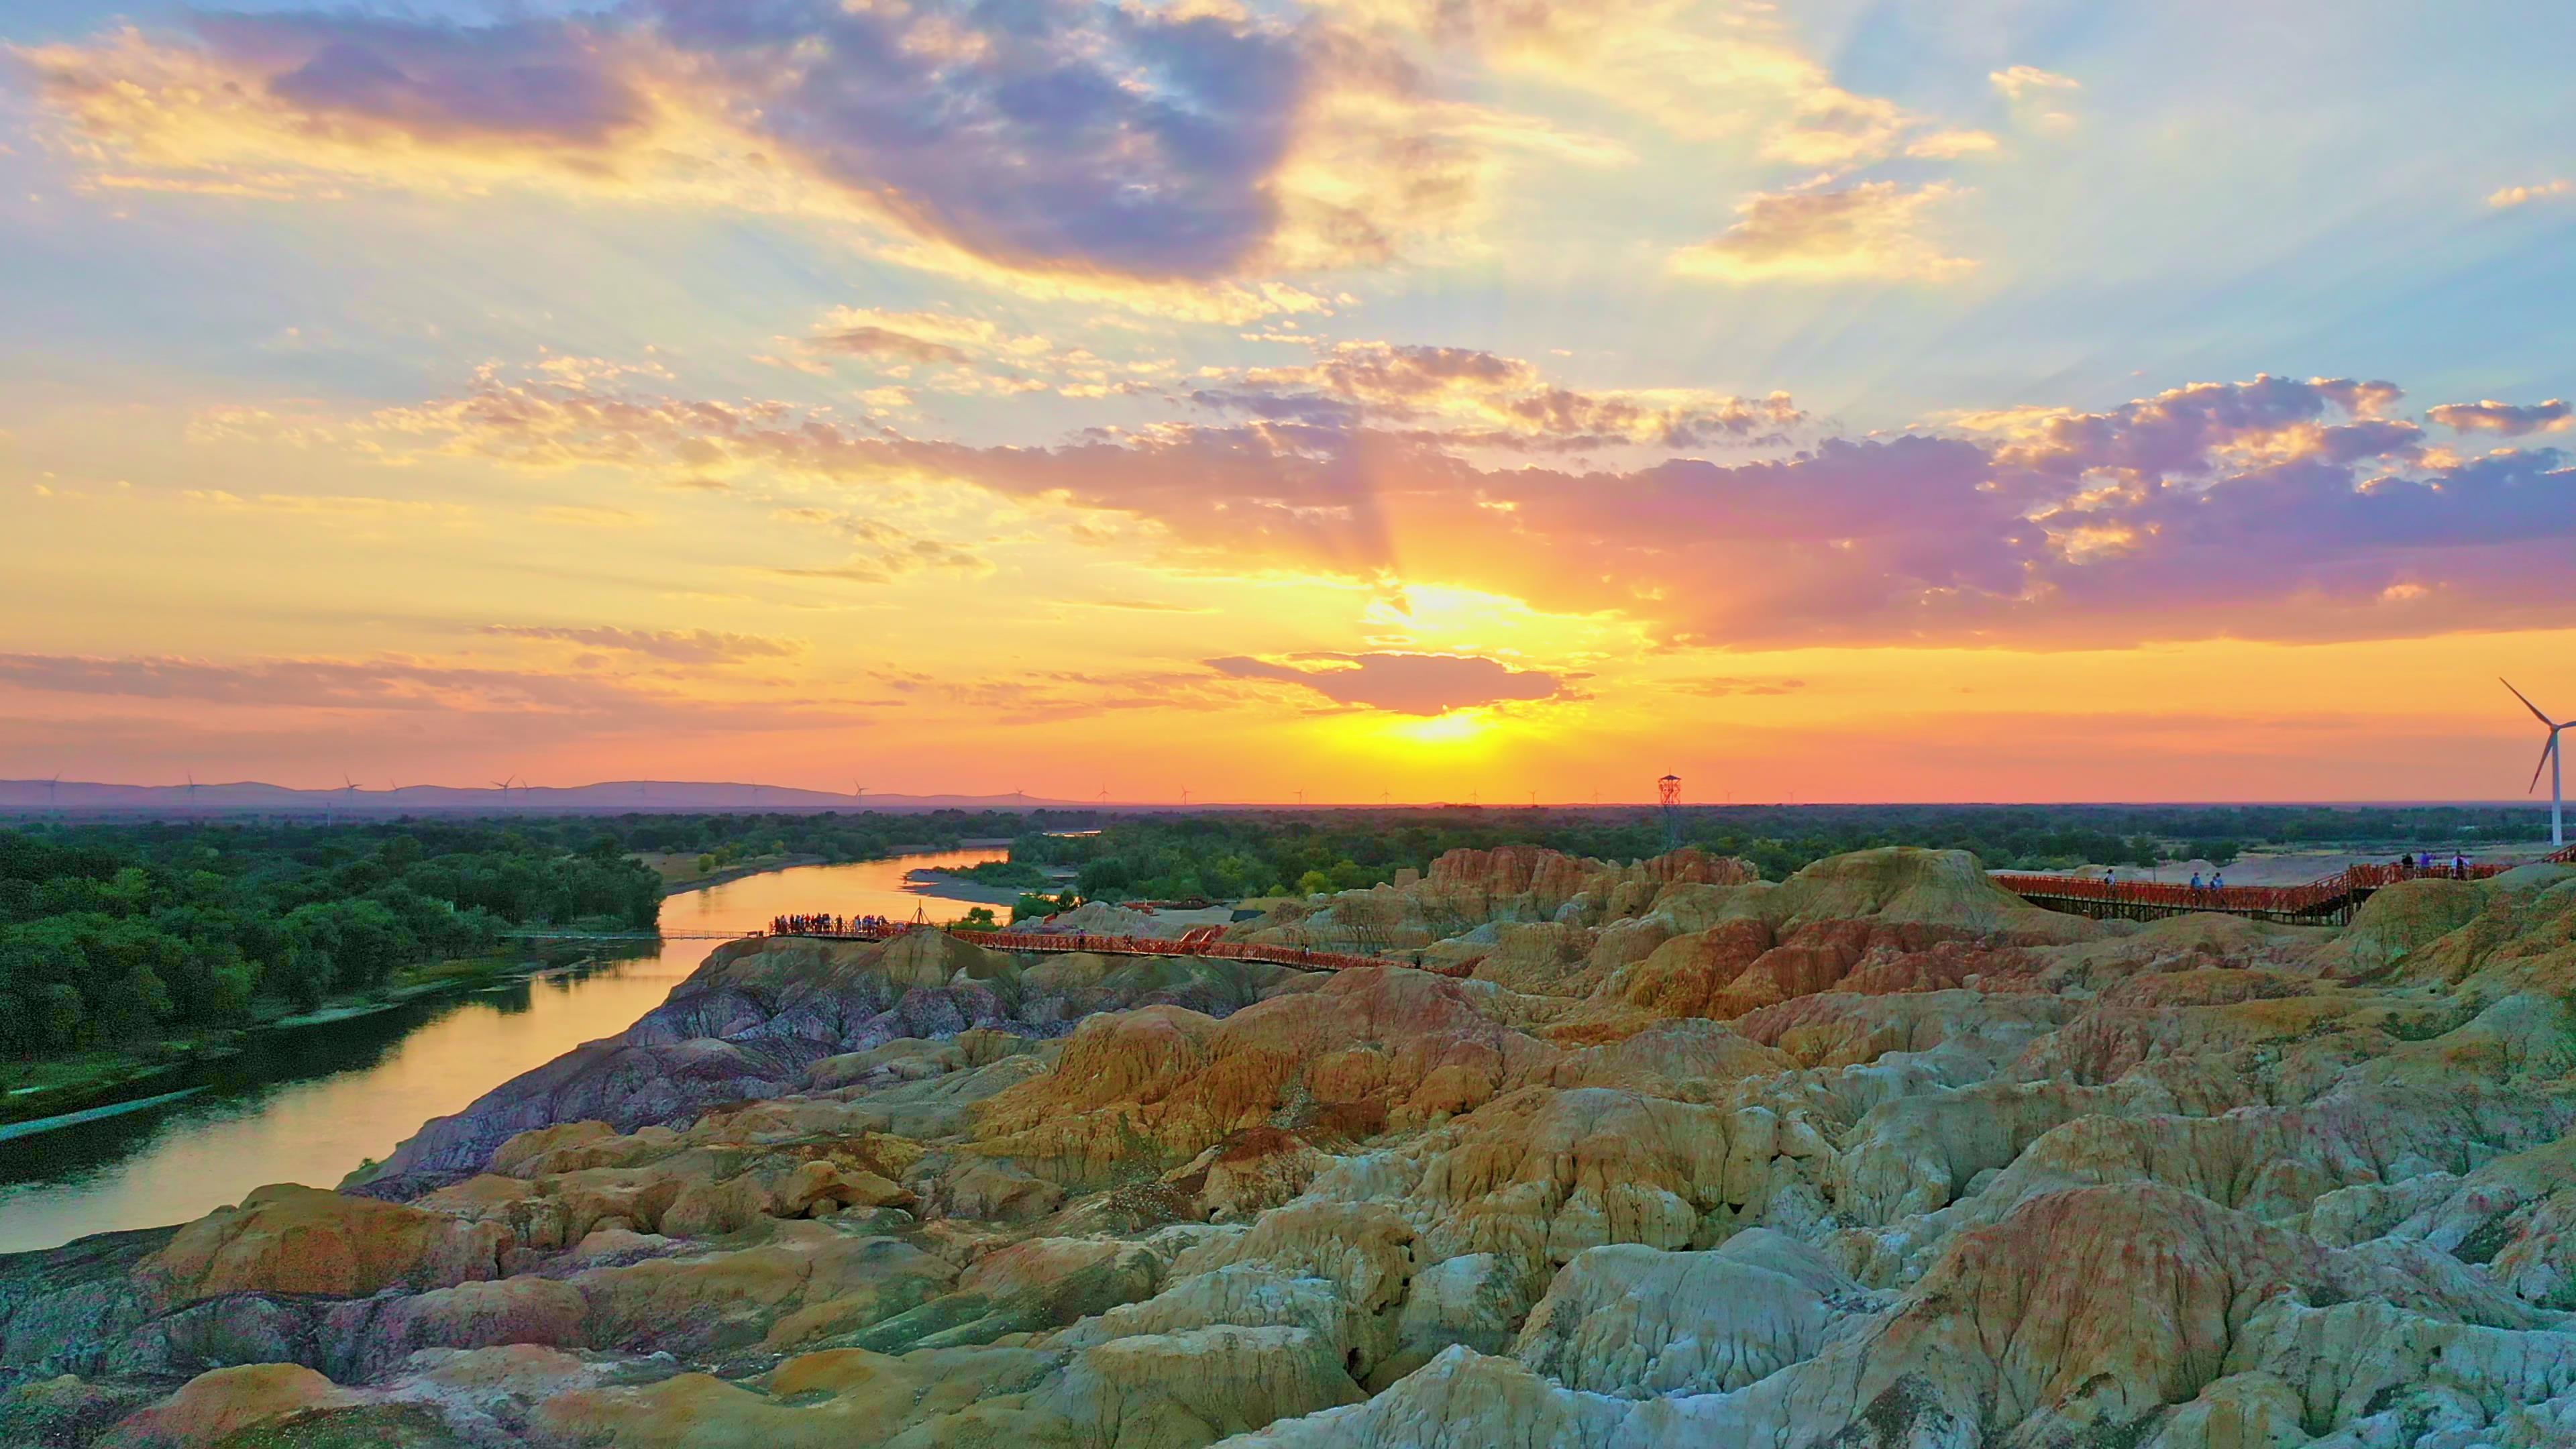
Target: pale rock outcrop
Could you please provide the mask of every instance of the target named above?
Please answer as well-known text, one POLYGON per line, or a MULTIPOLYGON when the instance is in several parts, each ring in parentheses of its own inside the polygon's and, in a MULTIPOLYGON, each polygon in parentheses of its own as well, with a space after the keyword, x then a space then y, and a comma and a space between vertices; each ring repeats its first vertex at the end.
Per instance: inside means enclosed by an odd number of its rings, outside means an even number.
POLYGON ((220 1209, 188 1225, 136 1270, 136 1280, 160 1301, 173 1306, 220 1294, 251 1291, 360 1297, 391 1287, 426 1289, 500 1276, 500 1256, 512 1240, 502 1227, 290 1184, 255 1189, 236 1208, 220 1209))
MULTIPOLYGON (((1739 1209, 1760 1204, 1727 1202, 1732 1137, 1773 1127, 1770 1117, 1597 1088, 1561 1091, 1534 1087, 1511 1095, 1427 1137, 1412 1153, 1420 1174, 1403 1201, 1422 1233, 1429 1262, 1468 1253, 1496 1253, 1535 1276, 1550 1272, 1587 1248, 1620 1241, 1675 1248, 1712 1245, 1728 1234, 1739 1209)), ((1763 1183, 1737 1182, 1751 1198, 1763 1183)))
POLYGON ((2171 1411, 2141 1449, 2297 1449, 2312 1442, 2303 1426, 2304 1406, 2295 1390, 2273 1375, 2256 1373, 2233 1374, 2209 1383, 2193 1400, 2171 1411))
POLYGON ((1415 1231, 1401 1216, 1379 1205, 1308 1199, 1263 1214, 1241 1233, 1214 1237, 1184 1252, 1171 1266, 1172 1277, 1183 1278, 1251 1264, 1290 1279, 1319 1279, 1331 1284, 1342 1311, 1342 1330, 1326 1340, 1341 1347, 1344 1366, 1355 1376, 1364 1377, 1395 1350, 1401 1329, 1401 1309, 1415 1265, 1415 1231))
POLYGON ((1533 1304, 1527 1286, 1528 1274, 1493 1254, 1468 1254, 1451 1257, 1419 1270, 1410 1284, 1399 1326, 1399 1341, 1393 1357, 1377 1371, 1378 1378, 1399 1378, 1454 1345, 1489 1354, 1506 1352, 1533 1304))
POLYGON ((430 1121, 380 1166, 348 1187, 371 1195, 406 1199, 484 1169, 501 1143, 525 1130, 595 1118, 623 1131, 675 1122, 716 1104, 793 1095, 816 1063, 907 1038, 951 1036, 977 1028, 1033 1037, 1060 1034, 1089 1010, 1161 1002, 1216 1016, 1229 1013, 1288 983, 1294 973, 1267 964, 1207 958, 1119 958, 1125 965, 1085 968, 1059 956, 1034 966, 941 932, 923 930, 880 943, 768 937, 722 945, 663 1003, 617 1036, 591 1042, 494 1090, 459 1114, 430 1121))
POLYGON ((1966 989, 1880 996, 1828 992, 1749 1012, 1731 1024, 1747 1038, 1782 1050, 1804 1066, 1862 1065, 1894 1052, 1923 1053, 1948 1045, 1997 1062, 2008 1061, 2054 1032, 2080 1011, 2080 1004, 2053 996, 2018 994, 1997 997, 1966 989))
POLYGON ((988 1101, 977 1123, 978 1150, 1015 1160, 1070 1187, 1098 1186, 1142 1160, 1159 1170, 1186 1161, 1237 1131, 1266 1122, 1340 1138, 1411 1126, 1472 1110, 1554 1063, 1558 1050, 1480 1014, 1460 983, 1413 970, 1390 968, 1339 972, 1314 991, 1249 1007, 1221 1022, 1173 1007, 1091 1018, 1067 1045, 1058 1069, 988 1101))
POLYGON ((474 1348, 514 1344, 569 1348, 588 1346, 588 1302, 577 1288, 563 1281, 523 1276, 497 1281, 477 1281, 415 1294, 375 1296, 333 1306, 324 1319, 325 1356, 321 1366, 336 1380, 354 1382, 375 1378, 423 1348, 474 1348))
POLYGON ((1834 1185, 1836 1206, 1854 1221, 1874 1224, 1947 1206, 1962 1185, 1981 1172, 2007 1167, 2054 1128, 2116 1105, 2125 1095, 2114 1089, 2079 1087, 2056 1082, 1989 1083, 1891 1101, 1871 1109, 1855 1130, 1855 1141, 1840 1154, 1834 1185))
POLYGON ((908 1427, 957 1414, 984 1399, 1023 1392, 1060 1366, 1061 1356, 1018 1349, 915 1352, 897 1358, 852 1348, 806 1354, 783 1361, 760 1382, 732 1382, 704 1374, 682 1374, 637 1387, 584 1385, 548 1395, 534 1415, 526 1438, 543 1448, 610 1443, 642 1449, 692 1449, 705 1445, 757 1445, 764 1449, 839 1449, 883 1445, 908 1427))
POLYGON ((1850 1328, 1854 1314, 1877 1306, 1868 1294, 1820 1253, 1779 1234, 1757 1229, 1737 1235, 1712 1252, 1664 1252, 1631 1244, 1587 1249, 1566 1265, 1530 1314, 1512 1350, 1513 1357, 1568 1388, 1631 1398, 1730 1391, 1813 1356, 1850 1328))
POLYGON ((1226 1449, 1560 1449, 1608 1445, 1632 1406, 1612 1396, 1564 1390, 1509 1358, 1481 1355, 1463 1347, 1451 1347, 1421 1369, 1362 1404, 1280 1422, 1229 1443, 1226 1449))
POLYGON ((2282 1355, 2246 1356, 2257 1313, 2313 1301, 2363 1300, 2455 1327, 2531 1328, 2533 1314, 2455 1262, 2422 1253, 2338 1253, 2176 1189, 2146 1186, 2071 1190, 2032 1198, 1995 1225, 1963 1231, 1933 1271, 1867 1330, 1738 1393, 1645 1404, 1618 1443, 1678 1444, 1715 1438, 1780 1449, 1822 1445, 1856 1421, 1868 1421, 1891 1442, 1973 1445, 1984 1423, 2007 1445, 2076 1443, 2149 1433, 2167 1406, 2187 1402, 2223 1374, 2263 1368, 2299 1388, 2282 1355))
POLYGON ((145 1409, 118 1425, 103 1442, 112 1449, 204 1449, 245 1428, 315 1410, 352 1405, 362 1401, 313 1370, 286 1364, 255 1364, 214 1370, 194 1378, 167 1399, 145 1409))
POLYGON ((1017 1449, 1032 1442, 1096 1449, 1192 1449, 1275 1421, 1362 1399, 1327 1338, 1293 1327, 1214 1327, 1175 1334, 1123 1337, 1080 1352, 1060 1375, 1023 1394, 985 1400, 941 1421, 911 1430, 888 1441, 889 1449, 1017 1449))

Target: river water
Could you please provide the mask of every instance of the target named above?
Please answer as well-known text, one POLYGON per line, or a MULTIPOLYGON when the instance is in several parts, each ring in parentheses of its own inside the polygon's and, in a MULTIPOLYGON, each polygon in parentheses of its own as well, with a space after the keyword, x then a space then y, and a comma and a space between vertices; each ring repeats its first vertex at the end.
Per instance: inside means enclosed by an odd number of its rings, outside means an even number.
MULTIPOLYGON (((259 1035, 243 1054, 210 1071, 199 1091, 171 1103, 0 1141, 0 1253, 50 1247, 93 1233, 187 1221, 271 1182, 333 1186, 367 1158, 382 1158, 429 1117, 456 1112, 496 1085, 588 1041, 614 1034, 660 1003, 720 941, 670 940, 637 956, 337 1022, 259 1035)), ((909 919, 925 905, 933 919, 956 917, 974 902, 901 890, 907 871, 1005 858, 1000 850, 961 850, 844 865, 802 867, 758 875, 666 899, 660 917, 665 933, 740 933, 762 928, 778 914, 819 911, 909 919)))

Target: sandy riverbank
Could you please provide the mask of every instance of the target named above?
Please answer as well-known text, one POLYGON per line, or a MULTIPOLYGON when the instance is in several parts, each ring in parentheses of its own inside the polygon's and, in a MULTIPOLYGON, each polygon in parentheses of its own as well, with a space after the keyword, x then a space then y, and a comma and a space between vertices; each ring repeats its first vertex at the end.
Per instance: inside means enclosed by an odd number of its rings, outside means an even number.
POLYGON ((825 856, 807 854, 789 854, 736 863, 704 875, 679 874, 657 853, 634 857, 663 876, 662 895, 666 900, 672 896, 719 885, 759 874, 796 867, 830 863, 825 856))

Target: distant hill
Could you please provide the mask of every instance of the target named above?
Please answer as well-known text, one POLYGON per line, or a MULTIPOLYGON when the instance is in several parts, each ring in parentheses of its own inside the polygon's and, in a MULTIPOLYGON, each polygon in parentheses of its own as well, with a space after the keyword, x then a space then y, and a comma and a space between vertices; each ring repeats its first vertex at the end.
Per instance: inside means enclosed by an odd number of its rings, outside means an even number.
POLYGON ((879 811, 1093 809, 1095 803, 1054 800, 1021 794, 988 796, 876 794, 857 796, 790 787, 720 782, 617 781, 565 787, 525 786, 471 788, 425 785, 385 789, 302 790, 258 782, 146 786, 70 781, 0 780, 0 816, 61 815, 83 817, 294 816, 360 818, 442 814, 483 816, 576 814, 879 811))

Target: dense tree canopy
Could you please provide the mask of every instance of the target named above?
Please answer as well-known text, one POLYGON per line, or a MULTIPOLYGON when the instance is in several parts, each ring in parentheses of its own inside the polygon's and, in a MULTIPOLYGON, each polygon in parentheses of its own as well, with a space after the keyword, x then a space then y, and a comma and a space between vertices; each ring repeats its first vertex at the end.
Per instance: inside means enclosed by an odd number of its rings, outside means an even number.
POLYGON ((666 851, 722 863, 790 853, 844 861, 1013 834, 1048 821, 1038 815, 950 811, 921 814, 649 815, 371 821, 331 825, 236 822, 29 822, 0 832, 0 1052, 21 1055, 127 1043, 184 1030, 238 1024, 261 999, 308 1008, 333 995, 373 988, 414 962, 488 952, 511 925, 647 930, 658 920, 661 879, 631 854, 666 851))
POLYGON ((408 826, 275 827, 153 825, 74 825, 0 834, 0 1049, 16 1054, 126 1042, 171 1029, 236 1022, 262 994, 309 1007, 330 994, 378 986, 400 968, 423 959, 488 952, 504 926, 528 922, 649 928, 658 917, 659 880, 613 845, 577 851, 503 827, 408 826))

